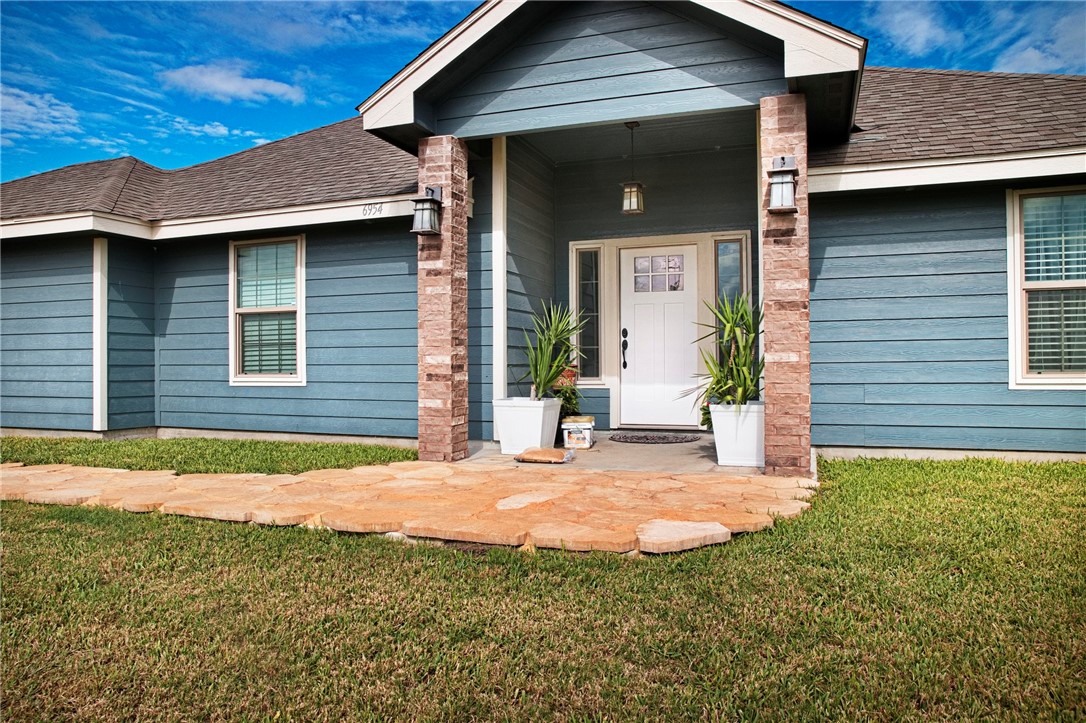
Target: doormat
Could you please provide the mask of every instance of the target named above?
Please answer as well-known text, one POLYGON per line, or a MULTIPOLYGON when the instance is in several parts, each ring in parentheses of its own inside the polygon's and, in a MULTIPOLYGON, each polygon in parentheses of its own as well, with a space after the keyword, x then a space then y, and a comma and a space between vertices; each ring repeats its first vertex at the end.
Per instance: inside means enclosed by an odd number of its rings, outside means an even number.
POLYGON ((610 435, 609 439, 615 442, 649 444, 667 444, 695 442, 701 439, 701 435, 663 432, 649 432, 643 433, 623 432, 610 435))

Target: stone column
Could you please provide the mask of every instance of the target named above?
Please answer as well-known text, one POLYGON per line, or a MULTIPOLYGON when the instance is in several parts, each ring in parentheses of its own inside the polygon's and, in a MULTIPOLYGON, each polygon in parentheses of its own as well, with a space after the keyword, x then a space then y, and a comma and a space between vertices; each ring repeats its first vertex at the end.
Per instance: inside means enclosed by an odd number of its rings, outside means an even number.
POLYGON ((452 136, 425 137, 419 141, 418 181, 420 194, 428 187, 440 187, 442 192, 441 233, 435 236, 418 235, 418 427, 419 459, 427 461, 456 461, 466 457, 468 436, 467 304, 467 151, 464 142, 452 136))
POLYGON ((760 148, 762 296, 765 314, 763 344, 765 363, 765 462, 767 474, 810 476, 811 472, 810 332, 809 323, 809 222, 807 180, 807 140, 805 96, 796 94, 762 98, 760 102, 760 148), (773 157, 794 156, 798 170, 794 210, 776 213, 769 208, 770 190, 768 169, 772 167, 773 157))

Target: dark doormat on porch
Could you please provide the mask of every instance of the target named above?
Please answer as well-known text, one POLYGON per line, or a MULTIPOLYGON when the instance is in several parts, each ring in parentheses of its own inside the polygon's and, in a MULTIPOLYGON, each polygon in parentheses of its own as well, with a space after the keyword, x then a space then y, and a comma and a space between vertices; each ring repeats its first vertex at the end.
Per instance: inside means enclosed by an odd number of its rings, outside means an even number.
POLYGON ((701 439, 701 435, 664 432, 622 432, 613 434, 609 437, 610 441, 628 443, 651 444, 666 444, 695 442, 701 439))

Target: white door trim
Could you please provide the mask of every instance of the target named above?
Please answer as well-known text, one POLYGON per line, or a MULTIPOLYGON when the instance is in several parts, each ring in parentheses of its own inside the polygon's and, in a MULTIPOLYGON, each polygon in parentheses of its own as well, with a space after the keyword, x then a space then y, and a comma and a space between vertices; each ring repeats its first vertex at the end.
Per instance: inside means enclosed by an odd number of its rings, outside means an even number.
MULTIPOLYGON (((695 245, 697 249, 697 282, 701 299, 711 299, 716 290, 716 269, 715 244, 719 241, 739 241, 743 246, 744 265, 749 264, 751 232, 747 231, 723 231, 715 232, 576 241, 569 243, 569 270, 568 283, 570 307, 577 311, 576 276, 576 254, 578 250, 598 248, 600 255, 601 378, 594 380, 580 380, 577 385, 586 388, 607 388, 610 392, 610 415, 613 427, 621 419, 620 388, 620 288, 619 281, 620 251, 626 248, 695 245)), ((711 312, 703 304, 699 304, 698 322, 711 323, 711 312)), ((749 270, 744 269, 744 289, 749 289, 749 270)), ((703 348, 708 349, 709 342, 703 342, 703 348)), ((699 361, 699 372, 705 371, 699 361)))

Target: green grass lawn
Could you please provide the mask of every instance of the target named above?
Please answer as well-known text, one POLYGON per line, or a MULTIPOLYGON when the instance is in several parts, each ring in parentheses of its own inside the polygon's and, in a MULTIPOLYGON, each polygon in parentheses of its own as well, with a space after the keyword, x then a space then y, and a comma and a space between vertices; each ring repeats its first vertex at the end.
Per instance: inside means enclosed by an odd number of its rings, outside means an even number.
POLYGON ((409 546, 382 538, 122 513, 109 510, 5 503, 2 510, 2 693, 5 719, 401 719, 745 720, 1082 719, 1086 714, 1086 466, 1014 464, 977 460, 958 463, 886 461, 829 462, 821 465, 823 486, 810 511, 767 532, 741 536, 726 545, 675 555, 632 559, 615 555, 409 546))
POLYGON ((417 450, 393 447, 342 443, 301 443, 247 440, 226 440, 201 438, 167 439, 95 440, 63 438, 37 438, 5 437, 0 440, 0 460, 28 464, 67 464, 143 470, 174 470, 180 473, 233 473, 254 472, 272 474, 294 474, 315 469, 344 468, 417 459, 417 450))

